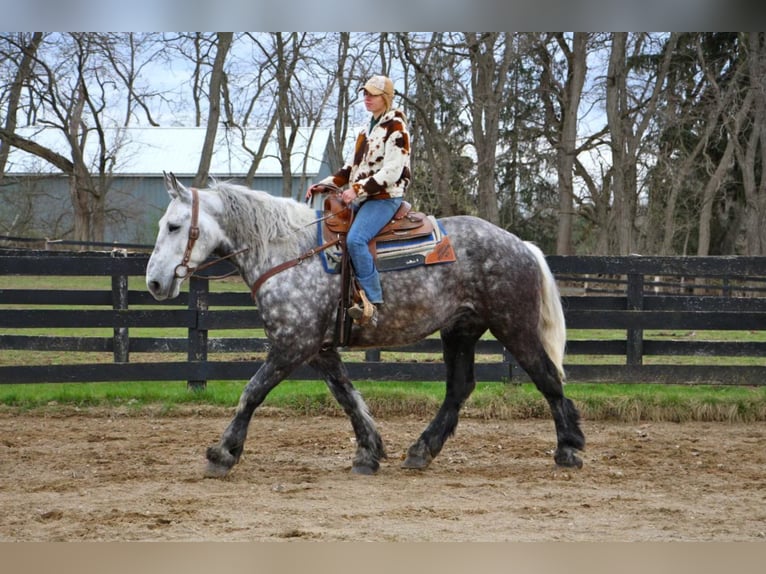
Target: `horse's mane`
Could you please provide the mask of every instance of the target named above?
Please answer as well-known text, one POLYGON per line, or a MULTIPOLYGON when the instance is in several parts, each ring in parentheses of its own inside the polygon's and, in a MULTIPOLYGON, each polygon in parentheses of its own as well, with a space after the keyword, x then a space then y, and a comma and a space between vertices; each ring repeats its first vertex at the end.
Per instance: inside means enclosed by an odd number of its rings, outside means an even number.
POLYGON ((263 191, 249 189, 245 186, 231 183, 214 181, 208 189, 217 194, 223 205, 222 225, 226 230, 229 237, 235 245, 251 245, 250 255, 256 258, 255 265, 262 263, 270 256, 282 259, 296 256, 297 252, 304 248, 307 236, 313 233, 313 229, 310 225, 316 216, 314 210, 308 206, 289 198, 277 197, 263 191))

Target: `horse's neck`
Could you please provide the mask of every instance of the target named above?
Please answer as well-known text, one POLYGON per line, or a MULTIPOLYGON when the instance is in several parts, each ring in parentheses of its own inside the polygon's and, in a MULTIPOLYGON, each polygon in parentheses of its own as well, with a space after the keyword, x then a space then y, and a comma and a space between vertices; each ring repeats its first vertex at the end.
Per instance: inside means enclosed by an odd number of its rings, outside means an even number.
POLYGON ((223 209, 221 215, 229 242, 231 251, 245 250, 241 255, 236 257, 235 263, 240 269, 242 277, 249 286, 264 272, 284 262, 297 257, 313 247, 315 228, 309 224, 313 221, 314 213, 311 209, 302 209, 301 204, 293 204, 276 198, 273 199, 263 196, 248 196, 248 201, 256 204, 249 205, 249 209, 238 209, 236 216, 223 209))

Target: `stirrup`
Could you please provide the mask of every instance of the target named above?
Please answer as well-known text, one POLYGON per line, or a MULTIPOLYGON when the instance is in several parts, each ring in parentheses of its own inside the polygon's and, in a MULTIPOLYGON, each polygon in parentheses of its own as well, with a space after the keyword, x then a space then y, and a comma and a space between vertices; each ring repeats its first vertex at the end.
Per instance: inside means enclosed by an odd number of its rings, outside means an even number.
POLYGON ((361 303, 356 303, 347 309, 347 312, 358 325, 363 326, 371 323, 373 327, 377 325, 377 310, 374 304, 370 303, 364 291, 360 289, 359 294, 361 298, 361 303))

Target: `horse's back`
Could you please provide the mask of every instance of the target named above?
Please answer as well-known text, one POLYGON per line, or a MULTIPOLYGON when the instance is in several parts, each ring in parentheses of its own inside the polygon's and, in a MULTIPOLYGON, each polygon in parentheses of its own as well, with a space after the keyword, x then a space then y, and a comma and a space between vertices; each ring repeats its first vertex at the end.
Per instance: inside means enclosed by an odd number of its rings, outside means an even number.
POLYGON ((470 216, 456 216, 441 219, 442 225, 449 235, 457 259, 454 269, 446 273, 444 279, 444 290, 451 290, 468 300, 476 310, 491 317, 501 305, 504 309, 535 313, 540 296, 541 270, 537 259, 521 238, 485 220, 470 216))
POLYGON ((527 247, 524 241, 514 234, 478 217, 472 216, 454 216, 442 218, 439 221, 449 236, 463 270, 478 272, 480 270, 489 271, 493 270, 502 274, 517 272, 529 268, 537 268, 535 257, 527 247))
POLYGON ((440 223, 450 239, 456 258, 454 262, 383 273, 381 275, 387 300, 401 304, 419 316, 415 309, 427 307, 435 325, 463 309, 473 309, 483 315, 492 312, 492 307, 497 304, 522 306, 532 304, 538 296, 540 270, 535 257, 520 238, 482 219, 471 216, 455 216, 439 219, 440 223))

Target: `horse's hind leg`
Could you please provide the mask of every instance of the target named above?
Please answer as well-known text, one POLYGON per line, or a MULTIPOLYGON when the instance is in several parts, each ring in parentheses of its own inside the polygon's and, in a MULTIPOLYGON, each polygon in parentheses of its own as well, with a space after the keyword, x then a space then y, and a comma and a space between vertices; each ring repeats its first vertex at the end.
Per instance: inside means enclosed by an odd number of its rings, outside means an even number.
POLYGON ((359 474, 374 474, 379 468, 379 460, 386 458, 386 452, 380 435, 365 403, 361 395, 353 386, 338 353, 335 349, 326 349, 309 362, 311 366, 317 369, 324 377, 330 391, 349 417, 356 437, 357 445, 357 450, 352 467, 352 472, 359 474))
POLYGON ((486 329, 472 317, 464 317, 453 326, 441 332, 444 359, 447 373, 446 394, 438 413, 419 438, 409 449, 402 468, 424 470, 439 453, 447 439, 454 433, 458 423, 459 411, 475 387, 474 360, 476 343, 486 329))
POLYGON ((529 376, 548 402, 554 420, 557 438, 557 447, 554 454, 554 460, 558 466, 580 468, 583 464, 576 451, 584 449, 585 438, 580 426, 580 415, 574 403, 564 395, 563 384, 557 368, 545 352, 537 337, 530 334, 526 337, 514 337, 515 344, 506 346, 529 376))
POLYGON ((519 361, 521 365, 530 376, 537 387, 545 397, 551 410, 555 425, 557 437, 557 447, 554 454, 554 460, 558 466, 581 468, 583 463, 577 454, 578 450, 584 449, 585 443, 585 438, 580 426, 580 415, 572 400, 564 396, 562 382, 555 367, 545 353, 539 360, 531 363, 519 361))

